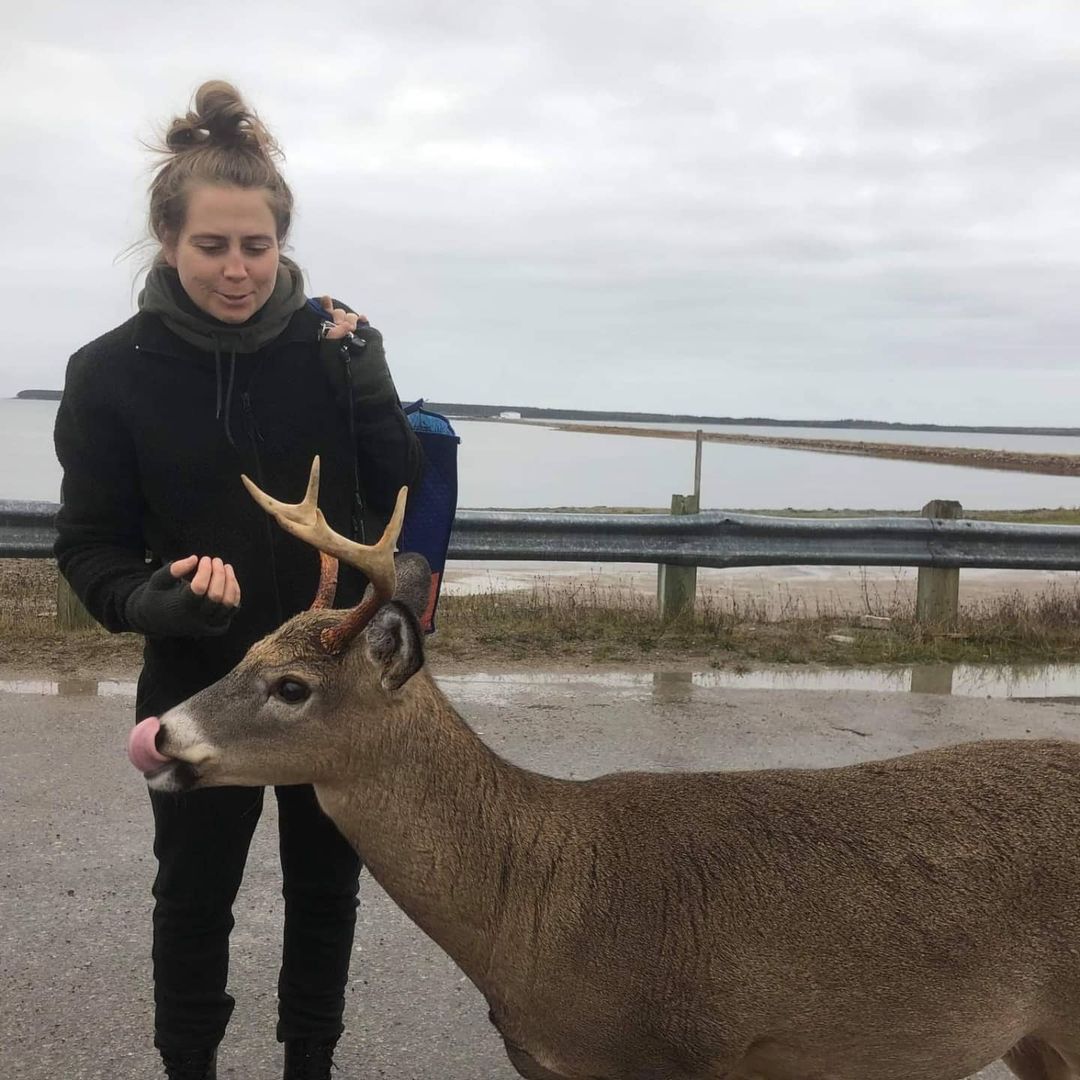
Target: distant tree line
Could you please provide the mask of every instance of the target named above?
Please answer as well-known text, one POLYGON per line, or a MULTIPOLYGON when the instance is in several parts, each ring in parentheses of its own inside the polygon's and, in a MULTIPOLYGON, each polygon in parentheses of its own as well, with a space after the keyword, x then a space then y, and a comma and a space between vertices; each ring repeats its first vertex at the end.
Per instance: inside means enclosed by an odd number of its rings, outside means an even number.
MULTIPOLYGON (((425 401, 425 407, 453 418, 464 419, 498 419, 505 413, 514 413, 522 419, 601 421, 629 423, 671 423, 768 427, 792 427, 836 429, 896 430, 1075 436, 1080 434, 1080 428, 962 425, 891 422, 849 418, 828 420, 781 419, 755 416, 737 417, 548 408, 514 405, 492 405, 425 401)), ((54 390, 29 389, 18 392, 16 398, 60 401, 61 392, 54 390)))
POLYGON ((510 405, 487 405, 425 401, 425 407, 453 418, 468 419, 498 419, 503 413, 516 413, 523 419, 606 421, 629 423, 673 423, 715 425, 844 429, 905 430, 1010 434, 1035 434, 1073 436, 1080 435, 1080 428, 1062 427, 1032 427, 889 422, 851 418, 816 420, 786 419, 752 416, 741 417, 566 409, 510 405))

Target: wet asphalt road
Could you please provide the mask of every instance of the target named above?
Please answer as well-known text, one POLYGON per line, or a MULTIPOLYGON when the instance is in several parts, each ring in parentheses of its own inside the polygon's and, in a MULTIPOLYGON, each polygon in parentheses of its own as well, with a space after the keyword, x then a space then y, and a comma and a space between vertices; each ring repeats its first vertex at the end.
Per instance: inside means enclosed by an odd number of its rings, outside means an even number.
MULTIPOLYGON (((123 693, 99 697, 84 683, 66 687, 72 694, 0 692, 0 1076, 5 1080, 140 1080, 161 1075, 151 1044, 150 887, 153 871, 149 805, 143 783, 123 755, 133 702, 123 693)), ((591 682, 459 677, 442 682, 445 690, 487 742, 513 761, 558 775, 584 777, 626 767, 699 768, 834 764, 983 736, 1074 735, 1080 728, 1080 707, 1074 702, 1027 703, 898 693, 734 690, 693 686, 686 675, 645 676, 591 682)), ((511 1080, 516 1077, 486 1019, 486 1004, 442 953, 365 876, 344 1036, 338 1053, 341 1080, 511 1080)), ((230 987, 239 1004, 221 1052, 220 1076, 245 1080, 280 1076, 280 1052, 273 1038, 281 913, 272 798, 256 836, 236 912, 230 987)), ((979 1075, 984 1080, 1009 1075, 996 1065, 979 1075)))

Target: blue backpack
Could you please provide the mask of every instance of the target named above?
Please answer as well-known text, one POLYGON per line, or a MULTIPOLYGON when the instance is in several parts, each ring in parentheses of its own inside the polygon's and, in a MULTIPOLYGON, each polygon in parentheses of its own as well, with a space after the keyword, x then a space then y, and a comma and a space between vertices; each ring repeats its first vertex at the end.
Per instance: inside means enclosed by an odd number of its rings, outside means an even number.
POLYGON ((419 440, 424 454, 424 468, 417 490, 410 492, 398 550, 419 553, 425 557, 431 568, 432 581, 427 608, 421 620, 422 627, 428 634, 435 630, 434 621, 457 504, 457 453, 460 439, 445 416, 423 408, 423 399, 403 406, 403 410, 419 440))
MULTIPOLYGON (((424 457, 424 468, 418 489, 410 491, 398 549, 403 552, 417 552, 426 558, 433 574, 427 607, 420 621, 425 632, 432 633, 435 628, 434 617, 440 593, 449 541, 457 506, 457 448, 460 441, 446 417, 423 408, 423 398, 409 405, 402 404, 403 410, 420 443, 424 457)), ((326 321, 326 313, 318 299, 308 298, 307 306, 326 321)), ((355 430, 350 398, 349 423, 355 445, 355 430)), ((362 513, 357 475, 357 515, 362 513)))

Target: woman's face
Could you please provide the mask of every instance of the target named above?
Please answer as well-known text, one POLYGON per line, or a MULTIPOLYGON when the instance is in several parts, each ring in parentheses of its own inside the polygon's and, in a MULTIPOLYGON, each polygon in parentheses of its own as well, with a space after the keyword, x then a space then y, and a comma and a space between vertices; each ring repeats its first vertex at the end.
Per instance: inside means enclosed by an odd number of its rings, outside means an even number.
POLYGON ((252 317, 268 300, 275 286, 279 262, 279 251, 274 218, 263 190, 201 184, 192 188, 188 196, 186 220, 178 236, 165 244, 163 249, 167 263, 176 269, 186 293, 201 310, 223 322, 240 324, 252 317))

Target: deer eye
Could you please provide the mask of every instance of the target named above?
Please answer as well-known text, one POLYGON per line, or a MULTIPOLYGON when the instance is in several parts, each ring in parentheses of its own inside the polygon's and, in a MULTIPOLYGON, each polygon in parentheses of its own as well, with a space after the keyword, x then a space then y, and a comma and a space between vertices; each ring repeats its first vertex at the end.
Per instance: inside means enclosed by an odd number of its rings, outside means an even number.
POLYGON ((289 678, 282 678, 274 685, 272 693, 286 704, 298 704, 308 699, 311 691, 307 685, 295 679, 289 678))

